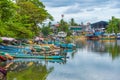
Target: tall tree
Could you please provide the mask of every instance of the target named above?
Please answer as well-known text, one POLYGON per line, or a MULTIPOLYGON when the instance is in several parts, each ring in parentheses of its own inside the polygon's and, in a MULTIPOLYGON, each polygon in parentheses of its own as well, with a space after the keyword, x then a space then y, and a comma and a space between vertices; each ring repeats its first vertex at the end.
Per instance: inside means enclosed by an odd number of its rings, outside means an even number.
POLYGON ((48 36, 51 32, 52 34, 52 31, 49 26, 43 26, 41 30, 43 35, 46 36, 48 36))
POLYGON ((15 16, 17 7, 12 1, 8 0, 1 0, 0 3, 0 36, 7 36, 11 35, 9 36, 14 35, 14 32, 9 30, 10 29, 7 29, 11 27, 7 25, 13 18, 15 16))
POLYGON ((72 34, 71 33, 69 29, 69 25, 66 21, 65 22, 62 18, 59 23, 58 31, 62 31, 66 32, 68 36, 72 34))
POLYGON ((45 5, 44 7, 43 3, 38 0, 14 0, 14 3, 13 0, 0 0, 0 9, 1 7, 0 12, 0 36, 5 36, 19 38, 30 38, 38 34, 39 34, 40 30, 38 24, 41 23, 47 19, 51 19, 52 21, 53 17, 46 11, 48 10, 45 10, 45 5))
POLYGON ((75 22, 74 18, 71 18, 70 25, 73 26, 77 26, 79 25, 75 22))
POLYGON ((23 0, 25 1, 17 0, 20 2, 16 4, 19 6, 20 6, 20 7, 19 11, 18 11, 21 16, 26 16, 28 17, 23 17, 23 24, 25 19, 26 20, 25 23, 30 24, 32 25, 28 28, 35 32, 35 34, 39 34, 39 29, 38 24, 41 23, 47 19, 51 19, 52 21, 52 16, 46 11, 42 3, 39 1, 39 5, 38 2, 37 4, 38 0, 23 0))
POLYGON ((14 16, 15 12, 15 7, 16 7, 14 3, 12 1, 8 0, 1 0, 0 3, 0 20, 4 22, 10 21, 8 20, 10 19, 14 16))
POLYGON ((60 31, 68 32, 69 28, 69 24, 62 19, 61 19, 59 23, 61 25, 57 28, 59 28, 59 32, 60 31))
POLYGON ((109 21, 107 29, 107 32, 112 33, 114 32, 116 35, 119 31, 120 33, 120 19, 116 18, 113 16, 112 15, 112 19, 109 21))

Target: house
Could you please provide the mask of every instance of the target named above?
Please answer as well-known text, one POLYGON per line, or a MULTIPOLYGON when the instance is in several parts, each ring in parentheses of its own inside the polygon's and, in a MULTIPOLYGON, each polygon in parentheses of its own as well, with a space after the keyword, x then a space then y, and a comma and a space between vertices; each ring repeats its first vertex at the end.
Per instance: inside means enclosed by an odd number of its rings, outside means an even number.
POLYGON ((104 21, 101 21, 91 24, 91 28, 95 30, 103 30, 107 28, 108 22, 104 21))

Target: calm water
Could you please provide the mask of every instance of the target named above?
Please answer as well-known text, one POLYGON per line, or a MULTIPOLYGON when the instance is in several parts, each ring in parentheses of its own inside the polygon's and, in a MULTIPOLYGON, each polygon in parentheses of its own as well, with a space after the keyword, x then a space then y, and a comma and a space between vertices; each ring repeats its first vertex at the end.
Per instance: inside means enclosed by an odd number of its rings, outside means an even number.
POLYGON ((29 60, 25 62, 23 61, 19 62, 20 60, 16 60, 13 64, 9 69, 9 71, 7 75, 7 80, 120 80, 120 41, 88 41, 84 42, 81 42, 77 43, 77 50, 73 52, 68 51, 66 55, 70 58, 63 60, 58 60, 55 62, 52 60, 31 60, 31 61, 29 60), (32 61, 34 62, 31 62, 32 61))

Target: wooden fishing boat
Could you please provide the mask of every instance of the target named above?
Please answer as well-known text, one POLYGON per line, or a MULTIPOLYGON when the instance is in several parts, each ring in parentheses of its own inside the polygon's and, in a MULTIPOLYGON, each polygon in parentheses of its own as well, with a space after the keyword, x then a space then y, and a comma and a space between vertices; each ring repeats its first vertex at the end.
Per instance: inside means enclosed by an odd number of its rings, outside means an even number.
POLYGON ((58 32, 58 37, 62 37, 63 38, 67 36, 67 33, 63 31, 59 31, 61 32, 58 32))
POLYGON ((85 37, 89 40, 99 40, 99 36, 87 36, 85 37))
POLYGON ((86 34, 87 41, 88 40, 99 40, 99 35, 97 35, 94 33, 95 34, 91 33, 90 34, 86 34))
POLYGON ((65 57, 62 56, 43 56, 31 55, 10 55, 13 56, 15 58, 31 58, 44 59, 60 59, 65 57))
POLYGON ((64 43, 59 46, 62 48, 67 48, 72 49, 76 47, 76 45, 72 43, 67 43, 69 44, 66 43, 64 43))
MULTIPOLYGON (((9 55, 15 58, 31 58, 44 59, 60 59, 65 57, 63 56, 57 55, 53 56, 55 55, 36 55, 30 54, 18 53, 8 53, 9 55)), ((5 52, 0 52, 0 54, 7 53, 5 52)))
POLYGON ((60 63, 65 61, 62 59, 32 59, 28 58, 30 59, 26 58, 28 59, 22 58, 17 58, 11 61, 14 62, 36 62, 43 61, 47 62, 45 61, 50 62, 55 62, 60 63))
POLYGON ((31 51, 29 47, 24 47, 24 48, 12 46, 13 45, 7 46, 9 45, 5 46, 7 45, 0 45, 0 50, 4 52, 14 52, 12 53, 20 52, 24 51, 29 52, 31 51))

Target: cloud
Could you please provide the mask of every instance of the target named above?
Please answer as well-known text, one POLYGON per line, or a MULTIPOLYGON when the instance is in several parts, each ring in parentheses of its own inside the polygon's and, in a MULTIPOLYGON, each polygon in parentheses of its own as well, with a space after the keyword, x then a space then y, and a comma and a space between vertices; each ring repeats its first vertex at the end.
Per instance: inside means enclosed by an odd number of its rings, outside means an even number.
POLYGON ((92 8, 89 8, 85 11, 94 11, 96 9, 92 8))
POLYGON ((45 4, 47 11, 48 9, 48 11, 54 18, 56 22, 60 20, 61 18, 61 14, 64 14, 65 15, 64 19, 67 20, 71 19, 72 18, 76 19, 76 20, 78 23, 83 22, 95 22, 101 20, 109 21, 107 20, 111 19, 111 16, 114 16, 119 18, 120 17, 119 13, 120 11, 120 5, 119 7, 120 3, 119 0, 40 0, 45 4))
POLYGON ((63 13, 68 14, 73 14, 81 12, 84 12, 82 10, 78 9, 70 9, 70 8, 63 13))
POLYGON ((119 9, 120 9, 120 3, 114 3, 112 7, 110 8, 119 9))
POLYGON ((100 6, 105 4, 111 0, 49 0, 51 1, 47 0, 40 0, 43 1, 47 6, 54 7, 60 7, 69 6, 77 4, 80 4, 78 5, 82 7, 85 8, 83 7, 97 6, 99 5, 100 6))
POLYGON ((73 5, 75 6, 71 6, 63 13, 68 14, 74 14, 79 13, 84 11, 78 7, 80 6, 77 4, 73 5))
POLYGON ((62 7, 72 5, 74 5, 74 1, 72 0, 68 1, 70 0, 49 0, 51 1, 47 0, 40 0, 42 1, 47 5, 51 7, 62 7))

